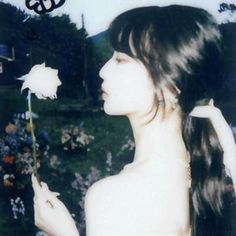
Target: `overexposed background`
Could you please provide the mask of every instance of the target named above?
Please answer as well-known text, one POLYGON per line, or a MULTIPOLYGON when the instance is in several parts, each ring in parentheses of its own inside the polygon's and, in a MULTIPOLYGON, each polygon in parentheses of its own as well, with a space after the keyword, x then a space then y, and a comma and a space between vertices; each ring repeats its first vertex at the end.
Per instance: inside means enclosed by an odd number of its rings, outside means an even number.
MULTIPOLYGON (((235 3, 231 0, 208 0, 210 1, 202 0, 98 0, 66 0, 63 6, 60 7, 52 12, 52 15, 68 14, 73 22, 77 24, 78 28, 80 28, 82 24, 81 19, 81 14, 84 14, 86 29, 90 36, 98 33, 105 30, 113 18, 120 13, 128 9, 140 6, 157 5, 161 6, 173 4, 189 5, 203 8, 207 10, 215 16, 219 23, 227 21, 228 19, 235 20, 235 16, 231 16, 229 12, 221 14, 218 12, 219 6, 222 2, 227 3, 235 3)), ((1 2, 6 2, 25 10, 28 13, 33 13, 33 11, 29 10, 25 7, 25 1, 21 0, 4 0, 1 2)))

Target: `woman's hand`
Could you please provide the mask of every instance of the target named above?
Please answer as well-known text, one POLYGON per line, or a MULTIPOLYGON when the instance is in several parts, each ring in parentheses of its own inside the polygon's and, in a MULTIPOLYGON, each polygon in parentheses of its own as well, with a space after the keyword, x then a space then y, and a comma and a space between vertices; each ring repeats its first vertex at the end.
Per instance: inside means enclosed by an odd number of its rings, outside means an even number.
POLYGON ((35 176, 32 173, 32 184, 34 191, 34 205, 35 221, 35 225, 45 232, 51 236, 79 236, 79 233, 77 229, 74 221, 69 212, 65 206, 57 197, 60 193, 52 192, 50 191, 46 183, 42 182, 40 186, 35 176))
POLYGON ((235 192, 236 190, 236 147, 234 137, 232 131, 230 127, 224 118, 221 112, 218 108, 214 106, 212 98, 209 104, 210 105, 202 106, 196 106, 190 114, 191 116, 195 117, 204 118, 208 118, 211 122, 215 130, 222 148, 224 153, 224 160, 223 160, 226 167, 230 172, 234 185, 235 192))

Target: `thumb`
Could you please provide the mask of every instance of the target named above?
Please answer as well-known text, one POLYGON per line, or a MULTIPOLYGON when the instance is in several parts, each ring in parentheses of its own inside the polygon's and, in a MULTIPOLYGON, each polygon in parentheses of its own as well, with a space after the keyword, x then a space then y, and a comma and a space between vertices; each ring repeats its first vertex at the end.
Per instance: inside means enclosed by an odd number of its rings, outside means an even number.
POLYGON ((37 179, 33 173, 31 176, 32 185, 34 192, 35 195, 38 195, 41 191, 41 187, 37 179))

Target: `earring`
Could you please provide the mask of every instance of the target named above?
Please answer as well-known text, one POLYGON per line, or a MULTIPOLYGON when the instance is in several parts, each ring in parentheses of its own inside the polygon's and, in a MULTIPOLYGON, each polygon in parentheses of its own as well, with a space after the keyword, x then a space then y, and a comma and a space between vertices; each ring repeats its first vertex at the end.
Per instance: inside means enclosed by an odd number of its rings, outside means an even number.
POLYGON ((171 106, 171 107, 173 110, 176 109, 176 108, 178 104, 178 98, 174 98, 174 100, 168 100, 170 99, 164 100, 158 100, 158 105, 164 106, 165 104, 165 103, 169 102, 171 106))
POLYGON ((169 102, 171 103, 171 107, 172 109, 176 109, 176 108, 178 104, 178 98, 174 98, 174 100, 169 102))
POLYGON ((162 107, 165 103, 165 101, 163 100, 159 100, 157 101, 158 105, 162 105, 162 107))

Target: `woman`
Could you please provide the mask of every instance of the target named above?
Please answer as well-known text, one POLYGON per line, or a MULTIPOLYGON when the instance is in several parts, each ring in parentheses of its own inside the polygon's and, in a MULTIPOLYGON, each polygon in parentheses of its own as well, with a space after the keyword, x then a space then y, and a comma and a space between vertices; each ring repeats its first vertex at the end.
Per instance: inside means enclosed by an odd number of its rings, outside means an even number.
MULTIPOLYGON (((174 5, 165 7, 146 7, 133 9, 119 15, 111 24, 109 30, 110 43, 114 49, 113 57, 103 67, 100 72, 100 76, 103 80, 102 86, 105 112, 110 115, 124 115, 128 117, 133 131, 136 146, 134 160, 131 164, 126 165, 118 175, 111 176, 97 182, 87 191, 85 204, 87 236, 113 236, 150 235, 161 236, 166 235, 177 236, 198 235, 198 219, 206 217, 210 213, 217 215, 222 214, 225 182, 225 165, 232 176, 235 186, 236 174, 236 164, 234 139, 230 130, 219 109, 214 107, 212 98, 219 87, 220 67, 220 34, 216 23, 212 16, 202 9, 174 5)), ((33 176, 32 180, 35 193, 35 224, 51 235, 71 236, 79 234, 69 213, 63 204, 56 198, 56 194, 49 191, 47 185, 43 182, 41 188, 33 176)))

